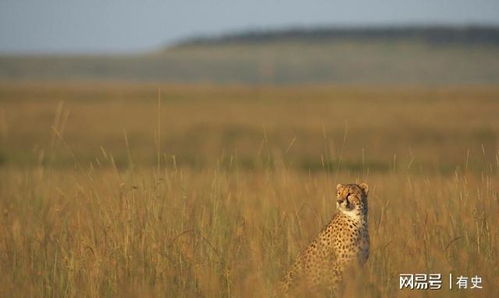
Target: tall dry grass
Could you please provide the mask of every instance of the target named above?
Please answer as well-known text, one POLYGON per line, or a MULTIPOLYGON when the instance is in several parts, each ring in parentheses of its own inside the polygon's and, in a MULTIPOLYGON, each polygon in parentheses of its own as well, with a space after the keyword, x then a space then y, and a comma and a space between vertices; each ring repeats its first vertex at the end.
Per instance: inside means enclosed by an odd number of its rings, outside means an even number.
POLYGON ((360 90, 348 87, 304 87, 311 95, 310 103, 304 100, 298 89, 230 87, 172 87, 166 91, 167 95, 186 93, 186 98, 175 101, 163 100, 158 118, 157 94, 152 93, 141 100, 126 97, 149 90, 152 86, 123 86, 121 95, 119 87, 97 86, 99 102, 91 100, 96 91, 87 86, 62 86, 59 96, 54 86, 34 86, 26 92, 14 85, 3 85, 1 89, 3 165, 0 174, 0 296, 33 297, 107 297, 111 296, 224 297, 266 297, 296 255, 328 221, 334 212, 334 187, 337 183, 365 181, 371 186, 369 222, 372 245, 370 257, 363 273, 351 278, 344 295, 361 297, 466 296, 496 297, 499 282, 497 217, 499 206, 496 101, 496 88, 442 89, 367 88, 360 90), (399 273, 443 273, 445 289, 435 292, 399 290, 399 273), (244 132, 233 135, 233 147, 218 139, 210 139, 215 133, 210 129, 189 135, 182 130, 196 123, 215 124, 226 130, 237 125, 250 129, 265 122, 257 138, 244 132), (483 289, 447 290, 447 274, 483 277, 483 289), (188 162, 181 149, 192 150, 193 162, 188 162), (146 144, 134 141, 134 137, 150 136, 146 144), (385 145, 372 145, 385 138, 391 142, 385 145), (439 140, 439 136, 454 132, 454 136, 439 140), (257 149, 242 153, 246 144, 257 149), (317 164, 299 162, 306 159, 317 160, 317 164), (381 134, 369 138, 371 129, 381 134), (288 127, 296 131, 287 138, 288 127), (369 101, 378 99, 377 105, 368 105, 369 101), (172 133, 184 137, 171 140, 172 133), (253 95, 261 101, 250 101, 253 95))
POLYGON ((1 171, 1 202, 0 257, 2 278, 0 284, 2 296, 160 296, 183 297, 199 296, 264 297, 270 295, 270 289, 300 249, 304 247, 329 219, 334 211, 334 183, 364 180, 371 184, 369 223, 372 243, 371 254, 362 279, 348 290, 359 296, 414 296, 414 292, 398 290, 398 273, 451 273, 469 276, 479 275, 484 279, 483 290, 439 291, 438 296, 468 295, 490 297, 497 293, 497 216, 499 212, 497 176, 475 177, 461 174, 431 177, 397 173, 361 176, 342 174, 332 177, 325 174, 310 175, 282 169, 257 173, 213 169, 194 172, 167 167, 158 173, 153 171, 124 172, 108 170, 56 171, 37 169, 22 171, 1 171))

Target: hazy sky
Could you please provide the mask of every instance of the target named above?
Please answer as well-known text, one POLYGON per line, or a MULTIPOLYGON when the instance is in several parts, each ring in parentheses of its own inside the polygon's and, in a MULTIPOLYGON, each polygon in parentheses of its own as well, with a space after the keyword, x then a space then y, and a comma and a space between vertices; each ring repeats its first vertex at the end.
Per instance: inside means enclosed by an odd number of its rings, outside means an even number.
POLYGON ((182 38, 202 34, 216 34, 250 29, 280 28, 288 26, 340 25, 386 24, 492 24, 499 25, 499 0, 356 0, 344 1, 322 0, 299 0, 276 1, 250 0, 246 1, 228 0, 100 0, 0 0, 0 53, 65 53, 129 52, 154 49, 182 38))

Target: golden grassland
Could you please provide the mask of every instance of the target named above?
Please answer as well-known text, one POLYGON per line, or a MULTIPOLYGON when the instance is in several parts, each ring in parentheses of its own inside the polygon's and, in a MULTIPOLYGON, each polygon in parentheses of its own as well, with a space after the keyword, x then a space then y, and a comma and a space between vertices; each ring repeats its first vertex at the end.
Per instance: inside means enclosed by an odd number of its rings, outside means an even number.
POLYGON ((450 296, 497 297, 499 281, 498 244, 499 184, 498 180, 499 88, 491 86, 438 87, 396 86, 251 86, 169 85, 133 83, 3 82, 0 86, 0 296, 99 297, 117 296, 220 297, 267 297, 295 256, 329 220, 335 211, 335 184, 365 181, 370 184, 369 211, 371 254, 364 271, 348 278, 343 296, 376 297, 450 296), (443 273, 443 291, 399 291, 399 273, 443 273), (483 289, 448 290, 448 274, 483 277, 483 289))

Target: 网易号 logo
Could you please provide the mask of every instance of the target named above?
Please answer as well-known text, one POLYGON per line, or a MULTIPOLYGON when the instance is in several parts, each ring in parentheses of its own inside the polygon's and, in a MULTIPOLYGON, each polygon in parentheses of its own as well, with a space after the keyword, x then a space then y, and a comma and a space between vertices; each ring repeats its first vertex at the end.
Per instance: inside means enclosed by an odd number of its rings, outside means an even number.
POLYGON ((446 278, 445 283, 442 274, 438 273, 432 273, 428 274, 424 273, 418 273, 414 274, 399 274, 399 289, 424 290, 439 290, 445 287, 451 290, 454 289, 482 289, 482 278, 477 275, 471 277, 460 275, 453 276, 451 272, 446 278))

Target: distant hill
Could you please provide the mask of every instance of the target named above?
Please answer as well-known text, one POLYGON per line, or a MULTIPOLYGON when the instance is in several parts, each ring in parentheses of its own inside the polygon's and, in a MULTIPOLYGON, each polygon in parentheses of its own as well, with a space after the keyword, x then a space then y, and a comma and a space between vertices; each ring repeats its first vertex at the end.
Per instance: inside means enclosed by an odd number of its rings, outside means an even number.
POLYGON ((383 28, 346 28, 300 29, 232 34, 215 37, 190 38, 160 51, 133 55, 97 56, 0 56, 0 79, 135 80, 173 82, 249 83, 254 84, 335 83, 358 84, 499 84, 499 28, 489 27, 387 27, 383 28))
POLYGON ((270 30, 250 31, 227 34, 219 36, 195 37, 187 39, 178 43, 178 46, 238 43, 260 43, 282 41, 294 41, 323 42, 353 40, 362 41, 380 41, 410 40, 434 44, 484 44, 499 45, 499 27, 475 26, 464 26, 460 27, 444 26, 406 26, 402 27, 386 26, 387 27, 319 28, 300 28, 276 30, 270 30))

